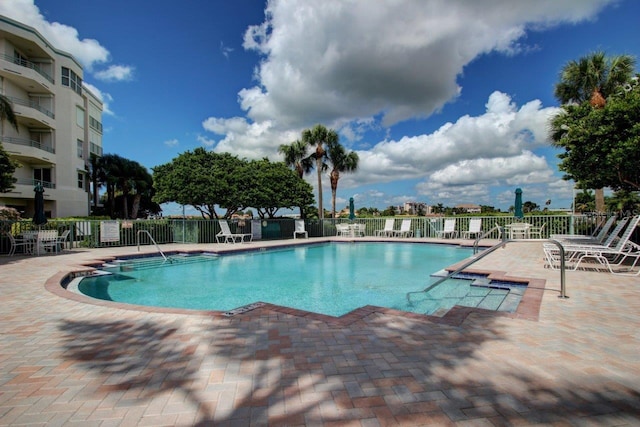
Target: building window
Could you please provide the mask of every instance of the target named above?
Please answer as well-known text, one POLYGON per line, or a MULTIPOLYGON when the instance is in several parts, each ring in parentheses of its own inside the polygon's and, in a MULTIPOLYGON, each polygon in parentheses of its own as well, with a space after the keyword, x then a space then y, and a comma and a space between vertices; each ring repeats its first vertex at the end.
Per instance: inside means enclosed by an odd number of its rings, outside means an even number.
POLYGON ((80 95, 82 95, 82 79, 72 70, 66 67, 62 67, 62 85, 69 87, 73 90, 80 95))
POLYGON ((77 155, 79 158, 83 158, 83 141, 78 139, 77 142, 77 155))
POLYGON ((90 127, 96 130, 101 133, 103 132, 102 123, 91 116, 89 116, 89 123, 90 127))
POLYGON ((76 121, 77 125, 81 128, 84 128, 85 116, 85 112, 82 108, 78 107, 76 107, 76 121))
POLYGON ((83 189, 83 191, 85 187, 84 184, 84 173, 80 172, 78 172, 77 176, 78 180, 77 184, 79 189, 83 189))
POLYGON ((14 50, 14 63, 23 66, 27 67, 29 62, 26 57, 24 57, 21 53, 16 50, 14 50))
MULTIPOLYGON (((34 181, 43 183, 43 185, 46 183, 50 184, 52 181, 51 176, 52 178, 52 170, 49 168, 36 168, 33 170, 34 176, 33 174, 34 180, 34 181)), ((47 187, 46 184, 45 187, 47 187)))

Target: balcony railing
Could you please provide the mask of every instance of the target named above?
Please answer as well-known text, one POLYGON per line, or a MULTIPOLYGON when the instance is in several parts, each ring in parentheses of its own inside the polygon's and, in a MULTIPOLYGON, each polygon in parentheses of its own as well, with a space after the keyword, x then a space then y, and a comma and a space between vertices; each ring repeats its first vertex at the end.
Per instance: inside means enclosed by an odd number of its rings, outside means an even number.
POLYGON ((55 84, 54 79, 45 72, 40 69, 40 66, 30 61, 29 61, 9 55, 5 54, 0 54, 0 58, 6 61, 11 62, 20 66, 31 69, 35 71, 50 82, 50 83, 55 84))
POLYGON ((55 189, 57 184, 53 183, 34 179, 17 178, 16 184, 23 185, 27 185, 35 187, 37 183, 39 183, 45 188, 55 189))
POLYGON ((8 143, 25 146, 28 146, 40 149, 46 151, 50 153, 55 154, 54 148, 48 145, 32 140, 24 138, 8 137, 2 137, 1 139, 3 143, 8 143))
POLYGON ((22 105, 27 107, 35 109, 53 119, 55 119, 54 113, 42 107, 37 103, 33 101, 9 96, 6 97, 13 103, 18 105, 22 105))

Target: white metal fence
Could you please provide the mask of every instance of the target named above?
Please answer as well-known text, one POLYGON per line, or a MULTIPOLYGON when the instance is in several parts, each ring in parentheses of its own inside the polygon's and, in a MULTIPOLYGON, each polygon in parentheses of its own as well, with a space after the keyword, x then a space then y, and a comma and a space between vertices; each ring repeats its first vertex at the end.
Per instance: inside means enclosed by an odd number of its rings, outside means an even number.
MULTIPOLYGON (((77 220, 71 221, 51 220, 39 229, 70 230, 69 237, 72 247, 97 247, 136 246, 138 231, 143 230, 148 232, 158 244, 175 243, 196 243, 203 244, 216 242, 215 236, 220 230, 219 222, 215 220, 193 219, 156 219, 152 220, 77 220)), ((527 216, 522 220, 507 216, 456 216, 447 218, 455 218, 458 235, 469 229, 469 221, 473 218, 480 218, 482 222, 482 230, 487 231, 498 225, 502 227, 515 222, 526 222, 537 228, 545 225, 540 238, 547 238, 552 234, 590 234, 607 218, 603 216, 569 215, 542 215, 538 216, 527 216)), ((252 220, 228 220, 232 233, 252 233, 255 240, 268 240, 291 239, 295 228, 294 219, 254 219, 252 220)), ((336 236, 336 224, 345 223, 356 223, 365 224, 365 236, 375 236, 377 230, 382 230, 388 217, 356 219, 352 221, 345 219, 305 220, 305 227, 310 237, 336 236)), ((444 222, 447 217, 394 217, 394 228, 399 231, 402 220, 410 219, 413 237, 436 238, 438 231, 443 229, 444 222)), ((25 220, 17 222, 0 221, 0 254, 9 253, 10 246, 9 237, 4 233, 9 232, 15 235, 38 228, 29 221, 25 220)), ((151 243, 146 233, 140 233, 140 244, 145 245, 151 243)), ((499 238, 497 231, 486 237, 499 238)))

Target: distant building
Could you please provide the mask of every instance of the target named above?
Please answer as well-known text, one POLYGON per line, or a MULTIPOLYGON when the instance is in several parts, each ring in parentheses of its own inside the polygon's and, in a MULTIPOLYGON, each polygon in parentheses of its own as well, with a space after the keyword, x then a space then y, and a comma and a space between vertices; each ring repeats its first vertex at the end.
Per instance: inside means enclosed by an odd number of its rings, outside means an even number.
POLYGON ((419 215, 417 214, 426 215, 430 215, 432 212, 431 206, 430 206, 425 203, 417 202, 406 202, 402 205, 397 207, 397 209, 400 214, 411 215, 419 215))
POLYGON ((456 206, 456 209, 461 210, 467 213, 481 213, 481 208, 479 205, 471 204, 460 204, 456 206))
POLYGON ((49 217, 86 216, 90 214, 90 181, 88 172, 90 155, 102 156, 102 121, 103 103, 83 85, 83 68, 71 54, 56 49, 35 29, 0 15, 0 92, 12 102, 18 125, 18 131, 5 121, 0 124, 0 140, 9 157, 20 164, 13 175, 17 180, 14 189, 6 193, 0 193, 0 205, 16 208, 24 218, 34 214, 34 186, 39 182, 45 189, 45 215, 49 217))

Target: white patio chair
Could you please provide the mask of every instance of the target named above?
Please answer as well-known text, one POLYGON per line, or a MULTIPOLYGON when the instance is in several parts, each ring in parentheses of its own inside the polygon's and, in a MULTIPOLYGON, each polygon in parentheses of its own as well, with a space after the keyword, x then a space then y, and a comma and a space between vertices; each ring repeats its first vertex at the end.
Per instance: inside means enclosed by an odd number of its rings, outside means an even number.
POLYGON ((392 218, 390 219, 386 219, 384 229, 380 230, 376 230, 375 233, 376 236, 388 236, 393 235, 394 227, 394 222, 396 221, 392 218))
POLYGON ((16 252, 16 248, 22 248, 22 252, 25 254, 31 253, 33 248, 33 239, 30 239, 19 236, 17 237, 13 236, 10 232, 3 233, 8 236, 10 241, 11 247, 8 254, 9 256, 13 256, 16 252))
POLYGON ((336 224, 336 236, 350 236, 351 234, 351 230, 349 225, 347 224, 336 224))
POLYGON ((457 237, 457 232, 455 229, 456 223, 456 219, 446 219, 444 223, 444 227, 443 230, 440 230, 436 231, 437 237, 443 238, 450 237, 448 238, 453 238, 457 237))
POLYGON ((538 227, 532 226, 529 229, 529 238, 537 238, 542 239, 543 237, 543 233, 547 223, 543 223, 542 226, 538 227))
POLYGON ((395 237, 409 237, 413 236, 413 231, 411 231, 411 219, 403 219, 399 230, 394 230, 391 234, 395 237))
POLYGON ((70 232, 70 230, 65 230, 56 240, 56 244, 55 248, 56 252, 62 251, 62 250, 66 249, 66 247, 68 239, 70 232))
POLYGON ((295 220, 295 229, 293 233, 293 238, 296 239, 297 235, 300 234, 304 235, 305 238, 308 238, 308 233, 305 228, 305 225, 304 220, 295 220))
POLYGON ((482 233, 481 228, 482 223, 482 219, 478 218, 473 218, 469 220, 469 226, 468 230, 462 232, 462 237, 465 238, 469 239, 473 236, 475 236, 476 237, 482 233))
POLYGON ((37 235, 36 252, 37 255, 40 255, 41 251, 46 251, 57 252, 58 230, 40 230, 37 235))

